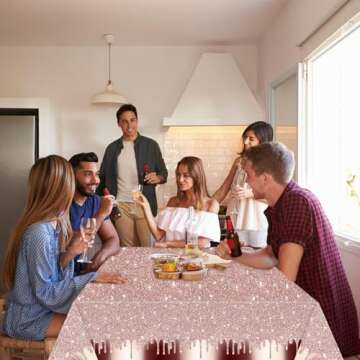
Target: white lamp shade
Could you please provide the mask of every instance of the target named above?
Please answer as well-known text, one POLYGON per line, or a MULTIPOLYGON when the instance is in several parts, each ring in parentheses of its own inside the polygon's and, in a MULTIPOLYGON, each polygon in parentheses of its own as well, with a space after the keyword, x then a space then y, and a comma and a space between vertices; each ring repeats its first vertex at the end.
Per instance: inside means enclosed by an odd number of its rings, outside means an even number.
POLYGON ((127 100, 121 95, 116 92, 113 88, 111 81, 109 81, 106 86, 105 90, 104 91, 93 96, 92 101, 93 104, 126 104, 127 100))

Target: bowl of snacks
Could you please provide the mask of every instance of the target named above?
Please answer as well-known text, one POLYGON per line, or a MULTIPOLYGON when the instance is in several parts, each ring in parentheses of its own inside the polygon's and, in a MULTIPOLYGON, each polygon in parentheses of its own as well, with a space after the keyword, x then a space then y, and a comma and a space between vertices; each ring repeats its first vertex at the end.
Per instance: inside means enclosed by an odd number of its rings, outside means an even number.
POLYGON ((177 260, 172 259, 168 259, 164 264, 162 264, 161 268, 153 270, 155 271, 155 276, 159 278, 160 279, 170 279, 174 280, 175 279, 179 279, 181 275, 181 272, 179 268, 178 269, 178 264, 177 260))
POLYGON ((182 261, 180 263, 182 270, 183 271, 198 271, 203 269, 204 267, 202 258, 198 257, 193 257, 195 258, 185 259, 182 261))
POLYGON ((174 273, 172 272, 177 272, 178 268, 177 269, 178 263, 176 259, 169 259, 164 263, 162 264, 161 268, 163 272, 174 273))
POLYGON ((179 267, 179 256, 172 254, 153 254, 152 259, 154 262, 153 268, 156 277, 162 279, 179 279, 181 274, 179 267))
POLYGON ((153 262, 153 265, 154 269, 162 269, 163 265, 167 263, 167 262, 171 263, 172 262, 176 262, 176 264, 179 260, 179 256, 169 253, 158 253, 156 254, 152 254, 150 257, 153 262))
POLYGON ((182 279, 185 280, 192 280, 194 281, 203 279, 206 275, 207 274, 207 270, 205 266, 204 267, 203 262, 201 258, 194 258, 182 262, 181 264, 182 272, 182 279))

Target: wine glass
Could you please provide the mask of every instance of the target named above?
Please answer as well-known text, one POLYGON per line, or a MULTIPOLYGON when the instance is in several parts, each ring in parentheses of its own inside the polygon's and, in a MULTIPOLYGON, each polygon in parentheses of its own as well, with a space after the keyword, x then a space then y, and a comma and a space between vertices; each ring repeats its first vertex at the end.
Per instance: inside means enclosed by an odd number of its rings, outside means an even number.
MULTIPOLYGON (((246 176, 247 178, 246 172, 239 168, 238 169, 235 175, 233 182, 231 186, 231 191, 237 191, 244 187, 246 182, 246 176)), ((231 216, 232 214, 236 215, 238 214, 237 205, 237 201, 234 201, 232 210, 230 212, 231 216)))
MULTIPOLYGON (((83 217, 85 218, 81 218, 80 227, 80 232, 83 240, 88 243, 94 239, 95 238, 96 228, 96 219, 94 218, 87 218, 83 217)), ((91 263, 91 260, 88 259, 87 254, 87 248, 76 262, 85 263, 91 263)))
POLYGON ((241 169, 238 169, 235 175, 235 177, 232 186, 235 188, 233 189, 238 189, 245 186, 246 180, 246 176, 247 178, 246 172, 241 169))
POLYGON ((130 213, 134 215, 136 215, 136 209, 137 205, 135 201, 136 200, 138 199, 141 194, 143 190, 143 186, 142 184, 138 184, 136 188, 132 189, 132 198, 134 202, 134 206, 131 210, 130 213))
POLYGON ((188 255, 196 255, 196 252, 198 252, 198 237, 194 232, 194 227, 197 221, 197 215, 195 211, 194 207, 190 206, 188 209, 189 211, 188 218, 185 225, 185 254, 188 255))
POLYGON ((196 234, 186 231, 185 236, 186 237, 185 242, 185 255, 196 255, 199 249, 198 241, 198 237, 196 234))

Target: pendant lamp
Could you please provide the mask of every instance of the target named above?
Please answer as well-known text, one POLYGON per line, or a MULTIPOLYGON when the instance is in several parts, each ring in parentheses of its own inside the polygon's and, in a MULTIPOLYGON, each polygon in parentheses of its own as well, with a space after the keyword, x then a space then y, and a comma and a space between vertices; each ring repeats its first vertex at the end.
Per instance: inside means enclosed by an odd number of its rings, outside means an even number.
POLYGON ((114 90, 112 81, 111 80, 111 46, 114 41, 114 34, 105 34, 104 39, 108 46, 108 80, 104 91, 97 94, 93 96, 92 101, 93 104, 124 104, 128 102, 122 95, 118 93, 114 90))

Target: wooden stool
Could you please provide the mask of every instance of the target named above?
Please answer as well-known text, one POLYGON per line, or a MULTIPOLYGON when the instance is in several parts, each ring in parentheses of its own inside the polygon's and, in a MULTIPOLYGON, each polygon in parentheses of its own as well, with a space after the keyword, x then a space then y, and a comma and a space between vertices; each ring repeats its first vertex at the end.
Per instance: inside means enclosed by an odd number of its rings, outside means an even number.
MULTIPOLYGON (((0 348, 4 349, 5 353, 9 354, 9 360, 26 360, 30 359, 37 360, 47 360, 57 339, 55 338, 46 338, 42 341, 35 341, 16 339, 0 333, 0 348)), ((5 299, 0 298, 0 317, 2 320, 5 310, 5 299)))

